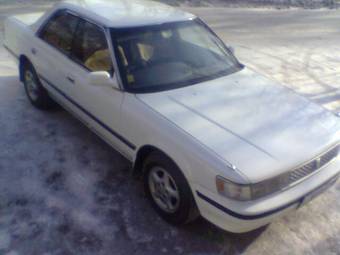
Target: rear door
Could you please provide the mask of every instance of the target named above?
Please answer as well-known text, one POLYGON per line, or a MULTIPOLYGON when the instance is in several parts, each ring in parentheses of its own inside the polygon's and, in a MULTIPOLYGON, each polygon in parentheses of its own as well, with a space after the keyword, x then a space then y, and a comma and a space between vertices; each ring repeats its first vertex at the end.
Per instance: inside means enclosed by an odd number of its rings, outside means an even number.
POLYGON ((54 14, 38 32, 38 37, 37 44, 31 48, 32 56, 32 60, 33 64, 36 69, 41 80, 51 93, 67 103, 67 100, 60 94, 68 94, 72 93, 72 81, 65 74, 65 70, 69 65, 70 61, 70 57, 73 40, 74 35, 80 19, 74 15, 66 11, 59 11, 54 14))
POLYGON ((125 138, 120 135, 120 110, 124 97, 124 92, 117 90, 112 87, 98 86, 89 83, 88 77, 91 72, 102 71, 106 71, 113 77, 114 72, 111 53, 108 40, 105 29, 99 25, 86 20, 66 10, 55 13, 38 32, 38 37, 37 44, 31 49, 33 53, 33 63, 38 73, 41 80, 50 93, 91 128, 126 156, 130 159, 135 146, 125 138))

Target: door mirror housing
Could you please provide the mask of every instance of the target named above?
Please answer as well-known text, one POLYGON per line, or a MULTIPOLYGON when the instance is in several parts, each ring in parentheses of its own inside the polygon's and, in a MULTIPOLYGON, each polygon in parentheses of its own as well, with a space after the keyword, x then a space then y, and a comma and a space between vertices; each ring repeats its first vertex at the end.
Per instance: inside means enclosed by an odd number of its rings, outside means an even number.
POLYGON ((112 78, 109 73, 105 71, 97 71, 95 72, 91 72, 89 75, 89 82, 91 85, 98 86, 103 86, 112 87, 115 89, 120 89, 118 83, 115 73, 112 78))

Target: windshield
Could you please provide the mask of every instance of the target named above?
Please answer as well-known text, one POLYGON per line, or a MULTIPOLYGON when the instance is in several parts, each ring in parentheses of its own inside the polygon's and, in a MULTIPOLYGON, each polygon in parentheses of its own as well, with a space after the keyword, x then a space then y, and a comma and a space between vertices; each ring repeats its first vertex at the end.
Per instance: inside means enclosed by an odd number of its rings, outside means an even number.
POLYGON ((190 85, 230 74, 240 70, 241 66, 236 59, 219 39, 203 24, 199 21, 189 21, 142 27, 118 29, 112 29, 112 37, 118 64, 123 82, 127 91, 134 92, 150 92, 161 91, 190 85))

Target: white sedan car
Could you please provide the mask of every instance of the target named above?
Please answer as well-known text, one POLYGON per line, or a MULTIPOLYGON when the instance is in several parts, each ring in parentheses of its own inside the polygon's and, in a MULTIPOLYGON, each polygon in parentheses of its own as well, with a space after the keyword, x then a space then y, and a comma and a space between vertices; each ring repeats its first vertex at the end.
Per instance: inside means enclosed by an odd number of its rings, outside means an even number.
POLYGON ((17 15, 5 21, 5 46, 19 62, 20 79, 24 84, 29 99, 35 107, 48 110, 56 102, 66 108, 96 133, 133 163, 134 173, 143 177, 147 197, 160 216, 170 223, 181 224, 191 221, 200 215, 221 228, 233 232, 246 232, 267 224, 277 217, 295 210, 335 183, 339 175, 340 163, 338 158, 340 131, 339 119, 331 112, 264 77, 248 69, 237 60, 232 52, 203 21, 193 15, 159 3, 136 0, 128 1, 85 0, 81 1, 62 2, 44 14, 17 15))

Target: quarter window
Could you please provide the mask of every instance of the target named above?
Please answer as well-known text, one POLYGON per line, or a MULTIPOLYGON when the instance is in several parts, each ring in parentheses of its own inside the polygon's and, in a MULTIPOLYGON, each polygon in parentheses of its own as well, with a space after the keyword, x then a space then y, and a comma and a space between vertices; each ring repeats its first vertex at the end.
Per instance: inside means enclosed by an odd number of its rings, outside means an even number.
POLYGON ((80 25, 76 33, 74 42, 73 47, 72 58, 79 63, 84 66, 91 71, 106 71, 111 72, 113 68, 110 53, 105 35, 102 29, 101 30, 98 26, 84 20, 80 25))
POLYGON ((73 15, 63 12, 51 18, 51 20, 47 23, 43 29, 40 34, 40 38, 45 41, 52 46, 66 54, 70 54, 72 46, 73 36, 77 26, 79 19, 73 15))

